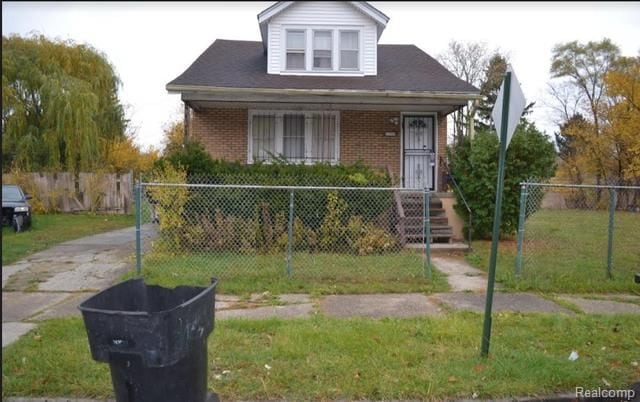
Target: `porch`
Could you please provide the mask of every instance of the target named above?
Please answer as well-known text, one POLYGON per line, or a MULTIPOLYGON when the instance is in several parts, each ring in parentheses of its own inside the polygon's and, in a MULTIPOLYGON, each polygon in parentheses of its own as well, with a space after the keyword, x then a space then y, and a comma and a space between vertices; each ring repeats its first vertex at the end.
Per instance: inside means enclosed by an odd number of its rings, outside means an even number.
MULTIPOLYGON (((469 94, 404 92, 391 94, 386 91, 285 90, 244 90, 219 88, 215 90, 183 90, 182 97, 185 104, 185 140, 200 142, 213 158, 250 164, 258 162, 270 163, 276 159, 308 164, 319 162, 351 164, 357 162, 389 172, 393 186, 411 189, 427 189, 439 195, 434 200, 434 240, 447 242, 463 239, 462 228, 451 204, 454 200, 448 192, 442 162, 446 156, 447 130, 447 114, 466 104, 469 94)), ((409 233, 418 223, 410 200, 404 200, 406 207, 400 204, 398 211, 404 209, 408 215, 401 217, 407 229, 407 244, 418 241, 418 233, 409 233)))

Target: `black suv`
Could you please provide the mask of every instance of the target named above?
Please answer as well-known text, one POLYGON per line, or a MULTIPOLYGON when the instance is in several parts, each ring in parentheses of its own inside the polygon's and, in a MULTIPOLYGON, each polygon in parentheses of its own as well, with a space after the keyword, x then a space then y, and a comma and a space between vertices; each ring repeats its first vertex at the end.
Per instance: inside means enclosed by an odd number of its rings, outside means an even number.
POLYGON ((2 225, 11 225, 17 233, 31 226, 31 207, 28 202, 31 197, 25 194, 19 186, 15 185, 6 185, 2 184, 2 225))

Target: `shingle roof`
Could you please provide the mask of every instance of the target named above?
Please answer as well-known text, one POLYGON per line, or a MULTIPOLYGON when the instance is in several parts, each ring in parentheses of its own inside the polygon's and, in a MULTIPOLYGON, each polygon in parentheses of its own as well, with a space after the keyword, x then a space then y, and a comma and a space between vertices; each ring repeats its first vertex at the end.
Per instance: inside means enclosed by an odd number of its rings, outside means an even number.
POLYGON ((267 74, 267 59, 261 42, 253 41, 218 40, 205 50, 187 70, 167 85, 239 88, 284 89, 338 89, 376 91, 437 91, 470 93, 479 93, 478 89, 456 77, 433 58, 413 45, 378 45, 378 76, 352 77, 299 76, 267 74))

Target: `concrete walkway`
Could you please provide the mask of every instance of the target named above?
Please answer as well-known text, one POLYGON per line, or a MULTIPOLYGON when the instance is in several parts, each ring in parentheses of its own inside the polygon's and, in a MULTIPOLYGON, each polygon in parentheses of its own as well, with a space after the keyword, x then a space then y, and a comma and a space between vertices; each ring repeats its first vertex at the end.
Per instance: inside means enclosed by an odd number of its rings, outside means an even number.
MULTIPOLYGON (((6 346, 34 328, 39 321, 51 318, 80 315, 77 305, 98 291, 114 284, 123 273, 134 268, 135 231, 133 227, 67 242, 30 256, 14 264, 3 267, 2 316, 2 346, 6 346)), ((486 280, 484 272, 472 267, 460 257, 434 256, 432 261, 436 269, 446 274, 452 292, 427 295, 414 293, 402 294, 334 295, 313 298, 306 294, 289 294, 273 296, 268 293, 253 294, 248 301, 232 295, 216 295, 216 319, 266 319, 274 317, 284 319, 304 318, 319 314, 340 318, 363 317, 371 318, 435 316, 461 310, 484 312, 486 280)), ((494 299, 494 311, 539 312, 571 315, 580 312, 590 314, 640 313, 640 296, 628 295, 540 295, 529 293, 497 293, 494 299)), ((148 246, 155 233, 153 225, 143 227, 144 246, 148 246)))
MULTIPOLYGON (((126 228, 62 243, 46 250, 31 255, 13 264, 2 267, 2 347, 8 345, 36 326, 37 322, 46 319, 71 315, 79 315, 78 304, 95 293, 115 283, 122 274, 134 267, 135 237, 135 228, 126 228)), ((142 230, 145 248, 155 234, 155 226, 145 225, 142 230)))

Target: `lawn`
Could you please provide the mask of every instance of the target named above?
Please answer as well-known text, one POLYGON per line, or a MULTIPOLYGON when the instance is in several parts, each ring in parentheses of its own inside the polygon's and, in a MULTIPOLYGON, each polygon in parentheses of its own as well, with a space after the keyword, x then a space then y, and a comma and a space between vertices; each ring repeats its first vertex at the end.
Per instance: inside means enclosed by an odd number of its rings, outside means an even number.
MULTIPOLYGON (((479 357, 482 316, 474 313, 457 313, 439 317, 417 319, 341 320, 318 316, 306 320, 218 321, 209 342, 209 388, 220 394, 222 400, 248 400, 279 399, 296 400, 361 399, 384 400, 398 399, 493 398, 520 396, 537 396, 574 391, 575 387, 616 389, 625 387, 640 378, 640 338, 640 321, 631 316, 569 316, 501 314, 495 316, 490 359, 485 360, 479 357), (579 359, 571 362, 568 358, 573 350, 578 351, 579 359)), ((81 319, 55 319, 42 323, 39 328, 2 351, 3 396, 52 396, 106 398, 112 395, 108 365, 91 360, 86 334, 81 319)))
POLYGON ((135 225, 133 215, 102 215, 84 213, 80 214, 58 214, 34 215, 31 229, 17 234, 10 227, 2 227, 2 265, 10 264, 28 255, 48 248, 56 244, 90 235, 135 225))
MULTIPOLYGON (((633 282, 633 274, 640 271, 640 213, 616 211, 614 225, 612 271, 613 278, 609 279, 606 274, 607 254, 608 212, 604 211, 554 210, 545 209, 534 214, 526 221, 521 278, 517 279, 514 273, 516 250, 516 240, 507 240, 500 243, 496 279, 502 286, 508 289, 574 293, 607 292, 628 292, 640 294, 640 287, 633 282)), ((468 261, 479 268, 487 270, 490 252, 490 241, 474 241, 474 253, 467 256, 468 261)))
MULTIPOLYGON (((446 277, 434 269, 431 280, 426 276, 423 267, 423 256, 415 251, 403 250, 399 252, 379 255, 361 256, 345 254, 295 252, 291 257, 291 277, 287 273, 286 255, 282 254, 247 254, 223 252, 217 253, 168 254, 150 251, 143 260, 143 276, 148 283, 171 287, 179 285, 206 285, 212 276, 220 279, 219 292, 231 294, 244 294, 268 291, 275 294, 282 293, 338 294, 355 293, 424 292, 446 291, 448 288, 446 277)), ((129 273, 126 277, 131 277, 134 273, 129 273)))

